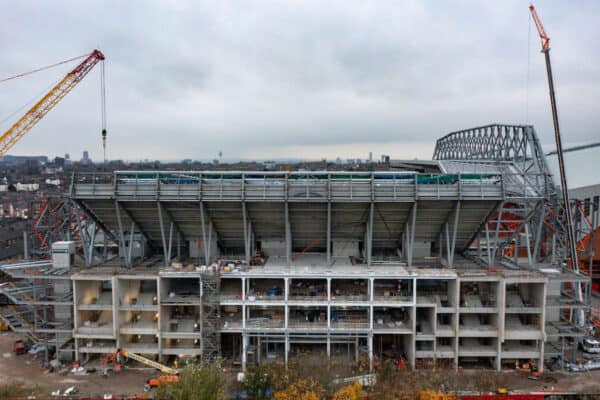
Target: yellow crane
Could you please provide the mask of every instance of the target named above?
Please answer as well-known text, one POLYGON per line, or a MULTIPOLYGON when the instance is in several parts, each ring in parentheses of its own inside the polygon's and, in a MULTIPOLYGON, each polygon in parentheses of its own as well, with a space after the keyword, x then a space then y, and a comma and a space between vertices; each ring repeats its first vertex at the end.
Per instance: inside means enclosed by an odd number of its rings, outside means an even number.
POLYGON ((157 362, 144 357, 138 354, 132 353, 124 349, 119 349, 115 354, 115 359, 117 355, 118 356, 129 358, 156 369, 166 374, 173 375, 177 375, 179 370, 167 366, 157 362))
MULTIPOLYGON (((94 50, 78 65, 48 92, 0 137, 0 158, 6 155, 9 149, 13 146, 26 134, 66 95, 82 80, 97 63, 104 60, 105 56, 98 50, 94 50)), ((104 69, 102 69, 102 137, 104 150, 106 142, 105 95, 104 80, 104 69)), ((23 74, 20 74, 14 77, 4 79, 0 82, 22 76, 48 68, 53 66, 49 66, 23 74)), ((64 63, 64 62, 53 65, 54 66, 64 63)))

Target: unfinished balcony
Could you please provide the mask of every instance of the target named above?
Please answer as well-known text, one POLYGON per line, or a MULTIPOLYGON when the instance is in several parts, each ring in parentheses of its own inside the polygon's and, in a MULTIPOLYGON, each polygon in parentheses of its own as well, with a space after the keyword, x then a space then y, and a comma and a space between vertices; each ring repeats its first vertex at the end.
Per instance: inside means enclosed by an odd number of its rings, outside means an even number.
POLYGON ((290 307, 289 312, 289 317, 288 326, 290 329, 303 330, 327 330, 327 307, 290 307))
POLYGON ((542 314, 545 301, 545 283, 515 283, 506 285, 506 308, 505 312, 508 314, 520 313, 518 314, 542 314))
POLYGON ((331 301, 335 303, 359 303, 369 301, 368 279, 331 279, 331 301))
POLYGON ((79 353, 96 354, 111 354, 116 352, 117 348, 115 340, 93 339, 74 339, 77 340, 78 348, 79 353))
POLYGON ((435 356, 434 347, 434 343, 435 342, 427 340, 429 341, 417 341, 415 345, 415 357, 418 358, 426 358, 424 359, 430 358, 434 358, 435 356))
POLYGON ((452 280, 452 281, 437 279, 419 279, 417 282, 417 305, 424 306, 435 306, 438 312, 455 312, 455 306, 456 281, 452 280))
POLYGON ((410 320, 411 310, 409 307, 374 307, 373 330, 379 332, 384 333, 407 334, 412 334, 413 331, 411 319, 410 320))
POLYGON ((158 311, 158 300, 157 283, 156 279, 149 280, 129 279, 120 279, 118 282, 119 304, 119 309, 122 311, 158 311))
POLYGON ((258 330, 283 329, 285 326, 285 314, 284 307, 274 306, 248 306, 246 310, 247 313, 246 318, 246 328, 250 330, 258 330))
POLYGON ((402 358, 407 359, 407 356, 411 353, 411 349, 413 344, 413 337, 409 334, 375 334, 373 337, 373 353, 381 360, 396 360, 402 358))
POLYGON ((541 322, 541 317, 537 314, 507 314, 505 317, 504 332, 504 338, 507 340, 542 340, 544 337, 543 328, 541 322))
POLYGON ((484 337, 497 337, 499 332, 497 324, 497 316, 488 314, 467 314, 459 316, 459 337, 473 337, 477 338, 484 337))
POLYGON ((502 351, 501 356, 504 362, 510 360, 514 369, 514 360, 533 359, 539 359, 541 354, 540 349, 541 341, 531 340, 505 340, 502 344, 501 352, 502 351))
POLYGON ((238 278, 222 279, 220 285, 220 304, 241 304, 242 298, 242 279, 238 278))
POLYGON ((285 295, 285 281, 282 279, 248 279, 248 287, 246 301, 250 303, 275 302, 283 302, 285 295))
POLYGON ((223 306, 222 304, 220 313, 221 317, 221 331, 239 331, 243 328, 242 311, 242 306, 237 306, 231 305, 223 306))
POLYGON ((456 338, 452 337, 440 337, 436 339, 436 345, 435 354, 436 358, 442 358, 446 359, 455 358, 456 354, 455 349, 455 344, 456 338))
POLYGON ((436 319, 436 326, 435 333, 436 337, 455 337, 455 326, 457 315, 455 314, 437 314, 436 319))
POLYGON ((75 335, 85 337, 102 339, 103 338, 110 339, 115 337, 113 323, 113 315, 112 311, 106 310, 78 310, 77 313, 78 313, 77 317, 78 325, 75 330, 75 335))
POLYGON ((435 309, 432 307, 416 307, 416 340, 433 340, 435 323, 435 309))
POLYGON ((368 308, 364 307, 332 307, 331 312, 331 318, 330 327, 333 331, 337 329, 347 331, 369 329, 370 325, 368 308))
POLYGON ((170 277, 161 279, 160 305, 199 305, 202 303, 201 298, 201 293, 200 280, 198 277, 176 278, 170 277))
POLYGON ((113 299, 112 280, 77 280, 74 282, 75 288, 76 298, 75 300, 77 309, 82 310, 112 310, 113 304, 113 299))
MULTIPOLYGON (((493 338, 459 338, 459 357, 476 358, 484 357, 486 358, 497 357, 497 339, 493 338)), ((492 361, 492 363, 496 361, 492 361)))
POLYGON ((497 313, 498 311, 497 305, 498 291, 499 284, 495 281, 471 282, 467 281, 460 284, 460 313, 497 313))
POLYGON ((289 294, 288 301, 298 303, 310 303, 327 302, 328 298, 327 293, 327 283, 326 279, 311 279, 295 278, 289 280, 289 294))
POLYGON ((120 342, 121 348, 133 353, 144 355, 157 355, 159 352, 159 343, 158 334, 148 335, 136 334, 138 335, 120 335, 120 342))
POLYGON ((200 307, 196 306, 162 306, 160 322, 161 326, 161 333, 163 338, 195 338, 200 336, 201 325, 200 322, 200 307))
POLYGON ((176 356, 180 358, 189 357, 200 356, 202 352, 201 345, 201 341, 199 338, 193 339, 172 338, 162 339, 162 347, 161 351, 162 355, 176 356))
POLYGON ((375 303, 396 304, 404 304, 408 305, 413 303, 413 279, 376 279, 374 282, 373 294, 375 303))
POLYGON ((134 334, 149 335, 156 334, 158 331, 158 325, 159 313, 156 311, 125 311, 120 313, 120 322, 121 320, 120 331, 121 334, 129 334, 136 335, 134 334))

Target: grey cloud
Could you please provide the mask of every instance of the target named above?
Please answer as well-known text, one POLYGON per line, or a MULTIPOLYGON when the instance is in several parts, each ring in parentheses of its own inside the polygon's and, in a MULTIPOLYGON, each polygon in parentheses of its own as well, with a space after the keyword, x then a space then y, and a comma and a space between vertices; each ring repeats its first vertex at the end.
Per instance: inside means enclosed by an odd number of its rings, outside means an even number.
MULTIPOLYGON (((72 1, 39 2, 29 1, 0 3, 0 12, 7 20, 0 27, 0 45, 5 55, 0 66, 1 76, 73 56, 100 46, 107 56, 109 143, 109 157, 130 159, 151 158, 213 158, 220 149, 230 158, 262 153, 272 157, 295 156, 280 153, 301 145, 315 158, 336 156, 335 145, 364 150, 390 142, 432 147, 436 138, 450 131, 491 122, 526 123, 527 50, 529 42, 529 123, 536 125, 544 143, 553 144, 544 65, 534 27, 528 25, 527 1, 482 2, 478 1, 329 2, 295 1, 225 2, 197 2, 97 1, 83 3, 72 1)), ((595 99, 600 93, 597 44, 600 4, 591 0, 568 3, 549 1, 538 4, 539 12, 552 39, 552 52, 565 143, 586 142, 598 136, 595 99)), ((14 148, 13 153, 79 153, 86 147, 96 159, 102 154, 98 136, 98 74, 96 70, 14 148)), ((62 69, 10 85, 0 85, 0 116, 7 114, 62 75, 62 69)))

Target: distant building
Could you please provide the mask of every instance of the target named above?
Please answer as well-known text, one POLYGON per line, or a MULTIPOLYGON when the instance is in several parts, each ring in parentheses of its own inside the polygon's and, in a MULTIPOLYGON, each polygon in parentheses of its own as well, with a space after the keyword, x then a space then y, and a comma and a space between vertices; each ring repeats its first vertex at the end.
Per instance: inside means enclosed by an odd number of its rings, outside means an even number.
POLYGON ((371 152, 369 152, 369 156, 368 159, 369 163, 372 163, 373 161, 373 153, 371 152))
POLYGON ((83 151, 83 156, 81 160, 82 163, 87 163, 91 162, 91 159, 89 157, 89 152, 86 150, 83 151))
POLYGON ((48 185, 55 186, 59 186, 61 184, 61 180, 59 179, 53 179, 47 178, 45 181, 46 184, 48 185))
POLYGON ((266 170, 274 170, 276 167, 276 162, 274 161, 265 161, 264 160, 263 165, 266 170))
POLYGON ((18 165, 26 163, 31 161, 36 162, 40 164, 45 164, 49 161, 47 156, 21 156, 5 155, 0 162, 7 165, 18 165))
POLYGON ((22 256, 24 252, 23 232, 31 230, 31 221, 20 218, 4 218, 0 227, 0 260, 22 256))

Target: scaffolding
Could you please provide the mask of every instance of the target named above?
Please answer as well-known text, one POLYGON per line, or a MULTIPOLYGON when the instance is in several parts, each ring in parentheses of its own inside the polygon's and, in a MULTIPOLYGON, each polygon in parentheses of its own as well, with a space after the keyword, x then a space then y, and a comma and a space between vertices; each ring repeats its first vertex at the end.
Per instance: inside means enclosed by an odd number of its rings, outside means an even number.
POLYGON ((201 300, 202 298, 201 317, 202 322, 201 325, 201 360, 205 363, 211 363, 216 361, 220 355, 220 327, 221 323, 220 314, 220 302, 219 298, 220 284, 220 279, 218 273, 202 273, 201 282, 202 287, 201 300))
POLYGON ((42 345, 44 355, 43 360, 46 365, 49 361, 52 348, 62 359, 72 358, 74 349, 72 331, 73 327, 72 320, 73 305, 71 280, 67 269, 54 269, 51 262, 42 261, 40 262, 25 262, 0 266, 0 270, 12 280, 0 285, 0 293, 7 297, 11 305, 0 308, 0 317, 13 331, 23 334, 30 343, 42 345))

